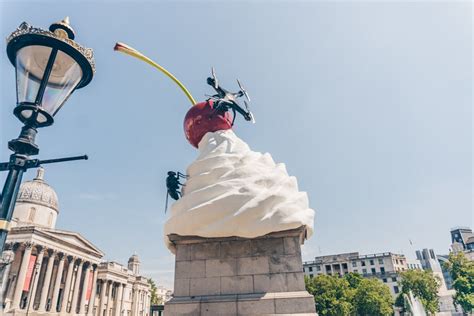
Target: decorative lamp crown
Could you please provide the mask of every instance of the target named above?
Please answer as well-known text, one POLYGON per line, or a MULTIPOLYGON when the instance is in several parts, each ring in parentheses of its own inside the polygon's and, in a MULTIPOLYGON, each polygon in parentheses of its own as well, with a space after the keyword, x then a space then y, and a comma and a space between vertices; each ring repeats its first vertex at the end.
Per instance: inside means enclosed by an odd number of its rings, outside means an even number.
POLYGON ((50 26, 49 31, 33 27, 24 21, 7 39, 7 56, 16 69, 17 85, 17 106, 13 113, 24 123, 36 127, 41 127, 51 125, 56 114, 75 89, 85 87, 92 79, 95 69, 95 65, 92 49, 86 48, 74 41, 75 33, 69 23, 69 18, 67 17, 61 21, 54 23, 50 26))

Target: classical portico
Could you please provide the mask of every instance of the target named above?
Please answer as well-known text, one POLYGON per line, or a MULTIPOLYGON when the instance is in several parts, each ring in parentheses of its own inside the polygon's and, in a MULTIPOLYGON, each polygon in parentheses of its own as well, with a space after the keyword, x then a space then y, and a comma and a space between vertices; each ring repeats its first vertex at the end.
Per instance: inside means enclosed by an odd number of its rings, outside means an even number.
POLYGON ((15 228, 8 238, 17 239, 15 235, 23 235, 29 241, 8 243, 7 248, 13 251, 15 258, 10 269, 5 294, 5 313, 13 315, 38 315, 47 313, 68 314, 85 314, 94 292, 91 284, 97 280, 97 270, 101 253, 77 256, 78 249, 68 252, 64 244, 54 246, 54 242, 42 242, 48 232, 38 231, 33 227, 24 228, 15 228))
POLYGON ((139 275, 139 261, 136 255, 132 256, 127 267, 114 262, 102 262, 104 253, 78 233, 54 228, 59 211, 57 194, 44 180, 44 170, 40 167, 35 178, 22 184, 20 188, 16 207, 13 215, 12 228, 8 235, 5 253, 11 254, 11 263, 0 274, 0 315, 52 315, 61 316, 70 315, 93 316, 147 316, 150 302, 149 287, 146 279, 139 275))

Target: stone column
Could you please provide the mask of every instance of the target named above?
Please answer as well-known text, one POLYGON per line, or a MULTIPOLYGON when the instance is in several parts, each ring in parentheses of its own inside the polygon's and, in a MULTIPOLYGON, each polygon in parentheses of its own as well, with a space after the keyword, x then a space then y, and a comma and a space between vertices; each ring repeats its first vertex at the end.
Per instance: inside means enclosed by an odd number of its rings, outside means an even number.
POLYGON ((109 292, 107 298, 106 312, 106 316, 113 316, 109 314, 110 308, 114 307, 113 306, 112 294, 113 290, 114 283, 111 281, 109 281, 108 284, 109 292))
POLYGON ((55 312, 57 311, 56 308, 58 302, 60 286, 64 267, 65 256, 66 255, 62 254, 59 257, 59 262, 58 269, 56 274, 56 278, 55 282, 52 296, 51 301, 52 299, 51 307, 50 311, 55 312))
POLYGON ((78 300, 79 298, 79 294, 80 284, 82 273, 84 261, 81 260, 81 261, 78 266, 78 270, 76 276, 76 278, 74 286, 72 301, 70 313, 72 314, 76 314, 78 300))
POLYGON ((67 312, 67 308, 72 279, 75 262, 75 258, 74 257, 70 257, 66 278, 64 291, 62 296, 63 296, 59 305, 59 310, 61 314, 65 313, 67 312))
POLYGON ((7 263, 5 267, 4 265, 3 272, 3 274, 1 283, 2 285, 0 289, 0 302, 3 302, 6 310, 7 304, 9 305, 7 298, 7 295, 6 286, 8 282, 11 267, 15 257, 15 253, 13 249, 13 245, 12 243, 9 243, 5 244, 5 251, 1 255, 0 257, 7 263))
POLYGON ((88 308, 87 315, 91 316, 93 315, 95 300, 97 289, 97 280, 98 268, 95 264, 94 266, 93 283, 92 287, 92 291, 91 296, 88 303, 88 308))
POLYGON ((42 263, 44 255, 44 251, 41 246, 37 246, 37 249, 39 253, 36 261, 37 263, 35 268, 33 271, 33 276, 36 272, 37 273, 36 277, 34 279, 31 292, 29 294, 29 300, 31 300, 31 308, 34 308, 34 305, 36 294, 38 282, 40 278, 40 274, 42 266, 42 263))
POLYGON ((92 267, 90 262, 85 270, 85 275, 83 284, 82 288, 82 292, 79 305, 79 314, 83 315, 85 311, 86 297, 87 292, 89 284, 89 276, 91 272, 91 269, 92 267))
POLYGON ((17 281, 12 303, 12 308, 16 310, 19 306, 23 289, 24 283, 26 278, 28 266, 33 245, 30 243, 26 243, 20 268, 18 275, 17 281))
POLYGON ((38 306, 38 311, 43 312, 47 311, 46 310, 46 302, 47 304, 48 291, 50 286, 51 276, 54 264, 55 255, 55 251, 51 251, 49 256, 43 284, 40 299, 39 308, 38 306))
POLYGON ((135 294, 135 299, 134 297, 135 303, 135 308, 134 312, 136 316, 140 315, 139 314, 139 302, 140 290, 138 289, 136 289, 135 294))
POLYGON ((99 305, 99 309, 98 316, 102 316, 103 314, 103 310, 106 305, 105 304, 105 297, 107 286, 107 282, 104 280, 100 280, 101 282, 100 300, 99 305))
POLYGON ((119 283, 118 286, 118 287, 115 300, 115 316, 120 316, 121 314, 122 304, 123 294, 123 290, 124 284, 119 283))
POLYGON ((132 287, 132 294, 131 311, 131 315, 134 316, 136 315, 137 304, 136 295, 138 291, 135 286, 133 289, 132 287))

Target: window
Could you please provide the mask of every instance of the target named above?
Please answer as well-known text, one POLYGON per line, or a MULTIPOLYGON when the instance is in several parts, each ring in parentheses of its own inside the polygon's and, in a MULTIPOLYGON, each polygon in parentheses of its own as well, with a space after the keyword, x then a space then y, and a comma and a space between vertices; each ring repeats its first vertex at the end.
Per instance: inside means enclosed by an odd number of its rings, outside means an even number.
POLYGON ((357 267, 357 262, 355 261, 352 262, 352 267, 357 267))
POLYGON ((395 294, 399 293, 399 289, 398 286, 394 286, 394 290, 395 294))
POLYGON ((313 278, 313 274, 309 274, 309 277, 312 278, 313 278))
POLYGON ((383 283, 387 283, 387 279, 385 278, 383 278, 383 283))
POLYGON ((392 281, 395 282, 397 281, 397 278, 396 277, 392 277, 392 281))
POLYGON ((31 207, 29 211, 28 221, 29 220, 31 222, 33 222, 35 218, 36 212, 36 208, 32 207, 31 207))
POLYGON ((365 266, 365 264, 366 266, 365 261, 361 261, 361 266, 365 266))
POLYGON ((384 267, 380 267, 380 270, 381 274, 385 274, 385 268, 384 267))
POLYGON ((379 258, 378 261, 379 264, 382 265, 383 265, 384 262, 382 258, 379 258))
POLYGON ((365 274, 367 274, 367 269, 363 268, 365 269, 362 269, 362 273, 365 274))
POLYGON ((371 268, 371 270, 372 274, 376 274, 376 269, 375 268, 371 268))
POLYGON ((374 265, 374 260, 372 258, 370 261, 370 265, 374 265))
POLYGON ((321 271, 321 267, 319 265, 317 266, 316 267, 316 271, 321 271))
POLYGON ((358 270, 356 269, 353 270, 354 273, 358 273, 358 270))
POLYGON ((397 258, 396 260, 396 264, 399 264, 399 260, 397 258))
POLYGON ((48 219, 48 226, 51 226, 52 225, 53 215, 54 214, 50 213, 48 219))
POLYGON ((313 270, 313 268, 311 267, 309 267, 309 272, 312 272, 313 270))

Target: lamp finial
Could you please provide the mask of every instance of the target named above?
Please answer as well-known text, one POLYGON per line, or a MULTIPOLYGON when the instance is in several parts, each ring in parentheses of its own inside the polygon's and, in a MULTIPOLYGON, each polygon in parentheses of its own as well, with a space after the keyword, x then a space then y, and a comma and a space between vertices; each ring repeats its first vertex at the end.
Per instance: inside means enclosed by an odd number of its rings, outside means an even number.
POLYGON ((64 19, 58 22, 53 23, 49 28, 50 31, 54 33, 59 37, 63 38, 64 37, 69 39, 74 40, 75 37, 75 33, 73 29, 70 25, 70 19, 67 15, 64 19))

